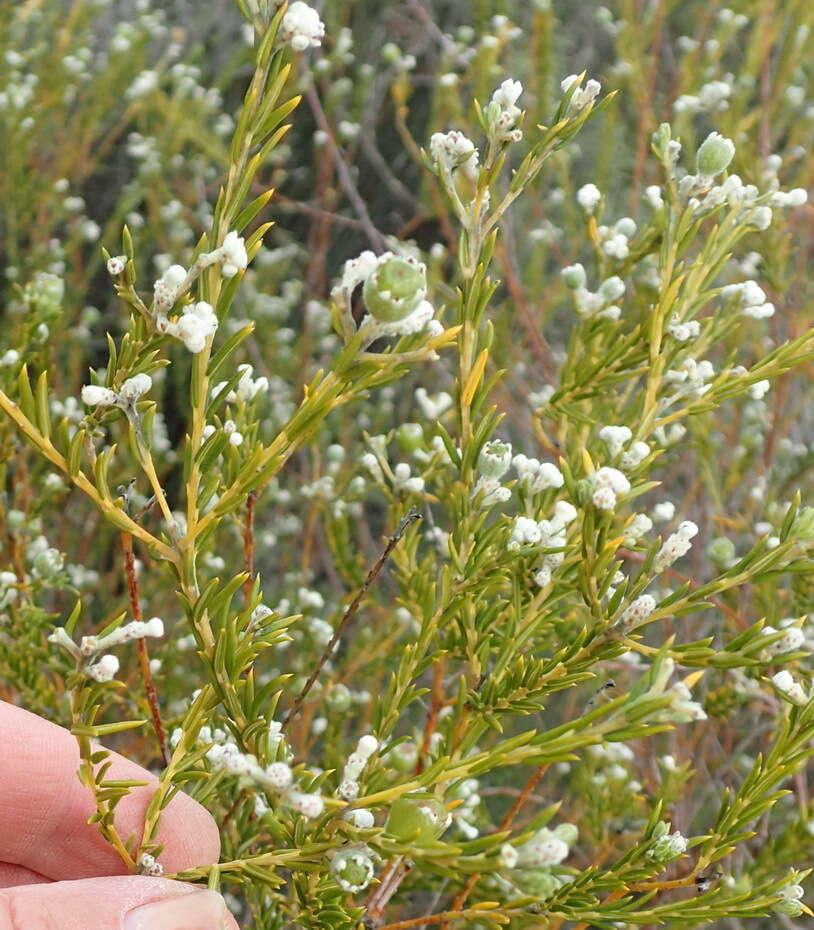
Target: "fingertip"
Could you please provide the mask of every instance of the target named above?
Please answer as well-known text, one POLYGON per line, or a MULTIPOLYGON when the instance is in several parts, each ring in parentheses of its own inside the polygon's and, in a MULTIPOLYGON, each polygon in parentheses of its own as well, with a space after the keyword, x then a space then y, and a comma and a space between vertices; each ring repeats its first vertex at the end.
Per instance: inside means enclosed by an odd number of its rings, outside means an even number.
POLYGON ((165 872, 169 874, 196 867, 211 865, 218 861, 220 853, 220 832, 210 813, 198 801, 180 792, 170 803, 163 814, 157 837, 157 841, 165 847, 159 859, 165 872))

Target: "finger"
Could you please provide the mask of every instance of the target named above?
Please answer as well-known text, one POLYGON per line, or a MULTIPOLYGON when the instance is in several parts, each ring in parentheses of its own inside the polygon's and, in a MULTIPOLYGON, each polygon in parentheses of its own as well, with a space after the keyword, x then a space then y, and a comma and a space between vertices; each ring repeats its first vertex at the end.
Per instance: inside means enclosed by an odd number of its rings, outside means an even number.
MULTIPOLYGON (((19 708, 0 702, 0 841, 0 861, 25 867, 50 879, 70 879, 125 873, 121 859, 102 837, 97 827, 86 823, 95 810, 91 792, 80 784, 76 774, 80 760, 76 741, 68 731, 19 708)), ((219 854, 219 832, 210 815, 193 799, 179 793, 164 811, 157 839, 166 846, 159 860, 167 873, 216 862, 219 854)), ((116 826, 122 839, 141 834, 145 811, 155 789, 156 779, 142 768, 112 752, 113 763, 105 778, 145 781, 149 784, 132 790, 116 809, 116 826)))
POLYGON ((222 897, 217 893, 172 881, 135 876, 120 876, 26 886, 0 891, 0 930, 123 930, 239 930, 238 925, 228 911, 222 897))
POLYGON ((35 872, 20 866, 0 862, 0 889, 21 885, 35 884, 49 881, 50 880, 35 872))

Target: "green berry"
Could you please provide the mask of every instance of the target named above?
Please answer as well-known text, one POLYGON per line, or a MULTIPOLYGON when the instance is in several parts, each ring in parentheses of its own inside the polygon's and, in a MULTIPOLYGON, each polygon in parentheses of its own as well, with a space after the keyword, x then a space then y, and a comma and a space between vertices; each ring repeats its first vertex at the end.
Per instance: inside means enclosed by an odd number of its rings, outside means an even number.
POLYGON ((365 307, 374 318, 383 322, 394 322, 404 319, 417 308, 426 295, 426 268, 421 262, 410 256, 403 257, 390 253, 386 253, 379 258, 376 268, 365 281, 363 292, 365 307))

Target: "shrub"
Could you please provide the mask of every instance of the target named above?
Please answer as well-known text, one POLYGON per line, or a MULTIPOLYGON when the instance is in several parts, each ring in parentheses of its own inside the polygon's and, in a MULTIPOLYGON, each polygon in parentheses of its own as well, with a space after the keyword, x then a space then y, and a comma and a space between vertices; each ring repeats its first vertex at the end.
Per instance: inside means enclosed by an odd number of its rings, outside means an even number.
POLYGON ((437 12, 422 4, 327 3, 324 10, 237 0, 246 24, 225 17, 217 49, 204 11, 182 34, 162 12, 83 0, 69 7, 20 5, 6 9, 2 250, 6 266, 5 352, 0 359, 4 496, 0 673, 4 697, 71 728, 80 746, 82 783, 95 796, 97 825, 131 871, 161 875, 161 812, 180 788, 208 806, 222 827, 223 862, 176 876, 229 890, 245 927, 602 927, 811 914, 801 899, 814 820, 804 772, 814 731, 814 694, 810 691, 812 506, 808 368, 814 353, 807 261, 811 243, 809 61, 803 57, 811 14, 795 3, 774 12, 653 3, 643 12, 563 6, 561 24, 547 3, 508 4, 517 25, 484 2, 437 12), (105 780, 112 747, 156 768, 160 782, 137 838, 118 834, 115 808, 132 786, 105 780), (560 67, 584 33, 597 80, 560 67))

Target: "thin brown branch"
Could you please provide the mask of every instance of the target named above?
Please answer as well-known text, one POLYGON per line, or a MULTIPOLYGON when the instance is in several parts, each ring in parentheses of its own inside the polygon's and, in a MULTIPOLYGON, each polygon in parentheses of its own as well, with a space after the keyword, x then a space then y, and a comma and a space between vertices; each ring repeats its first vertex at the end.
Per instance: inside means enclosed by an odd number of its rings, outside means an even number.
POLYGON ((353 599, 344 611, 341 619, 331 639, 282 724, 282 729, 286 728, 290 721, 296 716, 303 702, 312 688, 325 664, 329 659, 348 624, 358 610, 365 595, 383 568, 392 552, 412 524, 421 518, 419 511, 413 508, 399 523, 394 534, 390 537, 383 551, 369 571, 353 599))
POLYGON ((340 184, 365 232, 371 246, 378 251, 384 251, 386 247, 384 236, 374 225, 364 201, 356 187, 347 164, 335 141, 331 127, 323 108, 316 88, 313 83, 309 83, 305 91, 305 97, 308 102, 318 127, 325 135, 326 144, 334 162, 340 184))
POLYGON ((252 594, 254 579, 254 524, 255 506, 257 498, 257 491, 251 491, 247 496, 243 537, 244 561, 247 577, 243 586, 245 603, 249 605, 252 594))
MULTIPOLYGON (((497 832, 502 832, 510 827, 515 818, 525 804, 531 797, 537 785, 548 766, 544 764, 537 767, 526 782, 518 796, 504 817, 497 832)), ((458 912, 464 907, 466 901, 480 879, 480 873, 473 873, 453 902, 451 913, 458 912)), ((442 929, 449 927, 449 919, 442 922, 442 929)))
MULTIPOLYGON (((136 640, 141 675, 150 710, 151 718, 163 764, 165 767, 169 765, 170 759, 164 727, 161 719, 157 693, 153 681, 147 644, 144 638, 136 640)), ((131 533, 121 532, 122 547, 124 552, 125 572, 131 609, 134 620, 144 622, 140 606, 135 567, 135 560, 131 533)))
POLYGON ((400 921, 382 926, 379 930, 405 930, 423 925, 438 924, 445 924, 454 919, 463 918, 477 919, 487 916, 494 922, 501 924, 508 924, 509 918, 492 910, 481 909, 452 910, 416 918, 400 921))

